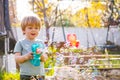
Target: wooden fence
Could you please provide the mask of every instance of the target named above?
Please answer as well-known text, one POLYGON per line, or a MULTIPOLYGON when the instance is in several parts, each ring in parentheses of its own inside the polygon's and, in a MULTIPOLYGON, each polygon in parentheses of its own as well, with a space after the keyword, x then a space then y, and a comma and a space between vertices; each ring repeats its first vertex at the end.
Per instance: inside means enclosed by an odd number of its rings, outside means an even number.
MULTIPOLYGON (((62 68, 64 66, 68 67, 72 67, 75 68, 76 66, 80 68, 78 69, 87 69, 85 68, 89 69, 87 68, 92 69, 92 67, 96 67, 98 69, 120 69, 120 55, 82 55, 80 56, 63 56, 65 65, 61 66, 57 66, 54 68, 62 68), (69 60, 72 58, 77 58, 77 61, 73 64, 69 63, 69 60), (80 59, 83 59, 86 60, 80 63, 76 62, 80 59), (67 61, 66 59, 67 57, 67 61)), ((45 68, 48 69, 52 69, 50 68, 45 68)))

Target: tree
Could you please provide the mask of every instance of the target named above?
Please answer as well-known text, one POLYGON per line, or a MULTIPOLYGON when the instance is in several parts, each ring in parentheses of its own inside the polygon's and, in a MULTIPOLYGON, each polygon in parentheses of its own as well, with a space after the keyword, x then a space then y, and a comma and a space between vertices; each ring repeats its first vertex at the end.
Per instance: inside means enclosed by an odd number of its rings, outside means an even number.
POLYGON ((104 14, 102 19, 104 23, 104 26, 107 27, 110 25, 114 25, 112 26, 117 25, 119 24, 119 16, 120 18, 119 14, 120 16, 119 11, 120 11, 119 8, 120 5, 118 4, 117 0, 110 0, 112 1, 107 1, 106 5, 107 9, 105 10, 103 14, 104 14))
POLYGON ((119 27, 120 22, 120 18, 119 7, 120 7, 117 1, 118 0, 110 0, 112 1, 108 1, 106 5, 107 6, 107 10, 105 12, 103 18, 104 16, 103 20, 105 24, 105 27, 109 28, 107 30, 106 43, 107 44, 111 43, 109 42, 111 41, 108 41, 109 32, 110 26, 118 26, 119 27))
POLYGON ((74 16, 73 15, 74 24, 75 22, 77 26, 86 27, 95 27, 100 28, 102 26, 102 22, 101 18, 104 11, 105 9, 106 11, 106 7, 105 4, 104 4, 101 2, 91 2, 89 7, 85 7, 76 12, 74 16))

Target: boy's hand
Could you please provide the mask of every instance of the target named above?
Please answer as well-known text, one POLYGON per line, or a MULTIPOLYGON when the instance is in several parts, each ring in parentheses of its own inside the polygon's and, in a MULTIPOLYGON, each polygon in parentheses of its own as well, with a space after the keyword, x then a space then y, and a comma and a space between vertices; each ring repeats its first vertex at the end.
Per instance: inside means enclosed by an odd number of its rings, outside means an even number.
POLYGON ((42 54, 41 57, 41 61, 44 62, 48 59, 48 58, 47 54, 42 54))
POLYGON ((33 58, 33 53, 28 53, 24 55, 25 60, 29 60, 33 58))
POLYGON ((40 48, 39 50, 38 48, 36 51, 37 54, 40 54, 41 52, 40 48))

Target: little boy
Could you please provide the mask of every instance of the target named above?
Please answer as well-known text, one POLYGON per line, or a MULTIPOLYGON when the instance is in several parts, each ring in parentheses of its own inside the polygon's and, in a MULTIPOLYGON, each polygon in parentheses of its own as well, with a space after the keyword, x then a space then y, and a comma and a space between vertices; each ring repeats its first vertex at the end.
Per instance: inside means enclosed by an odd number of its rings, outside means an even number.
POLYGON ((20 65, 20 80, 33 80, 31 79, 38 80, 44 80, 45 73, 44 68, 44 62, 46 61, 47 57, 48 56, 44 53, 43 52, 40 58, 41 59, 40 66, 35 66, 30 63, 30 60, 33 59, 33 54, 31 48, 31 46, 35 43, 39 43, 44 45, 44 43, 38 39, 35 38, 38 36, 41 26, 41 23, 39 18, 35 16, 27 16, 25 17, 24 17, 21 23, 21 27, 24 35, 25 35, 25 38, 23 40, 17 41, 17 42, 14 49, 15 57, 16 62, 20 65))

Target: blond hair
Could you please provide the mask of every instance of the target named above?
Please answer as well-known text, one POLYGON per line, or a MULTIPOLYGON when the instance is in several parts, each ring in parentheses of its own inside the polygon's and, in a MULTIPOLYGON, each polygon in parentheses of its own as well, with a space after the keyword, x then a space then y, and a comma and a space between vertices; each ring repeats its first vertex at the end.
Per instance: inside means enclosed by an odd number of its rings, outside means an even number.
POLYGON ((21 27, 23 31, 24 31, 27 26, 34 26, 39 28, 40 30, 41 26, 41 22, 40 19, 36 16, 27 16, 23 18, 21 22, 21 27))

